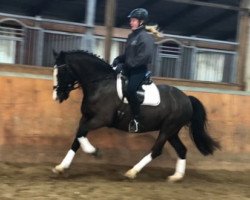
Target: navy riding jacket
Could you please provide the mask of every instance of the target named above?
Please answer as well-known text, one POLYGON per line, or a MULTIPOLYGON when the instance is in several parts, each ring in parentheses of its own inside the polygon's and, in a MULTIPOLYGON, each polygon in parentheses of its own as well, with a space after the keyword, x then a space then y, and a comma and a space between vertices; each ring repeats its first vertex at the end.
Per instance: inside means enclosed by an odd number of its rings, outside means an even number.
POLYGON ((128 37, 126 44, 126 48, 124 54, 118 57, 119 62, 125 63, 125 66, 128 68, 147 67, 152 62, 152 58, 154 47, 154 40, 152 36, 146 32, 145 28, 144 27, 140 27, 132 32, 128 37))

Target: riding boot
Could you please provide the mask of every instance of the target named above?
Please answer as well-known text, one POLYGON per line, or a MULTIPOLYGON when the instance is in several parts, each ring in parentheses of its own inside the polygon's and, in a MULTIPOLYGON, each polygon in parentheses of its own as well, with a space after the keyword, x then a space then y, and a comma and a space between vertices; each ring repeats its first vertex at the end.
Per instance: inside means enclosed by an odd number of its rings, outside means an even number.
POLYGON ((132 133, 140 133, 141 129, 140 120, 139 122, 139 117, 138 116, 134 116, 132 120, 130 121, 129 126, 129 132, 132 133))
POLYGON ((137 99, 137 101, 134 101, 130 103, 133 119, 130 121, 129 126, 129 132, 134 133, 139 133, 141 131, 140 118, 140 104, 137 99))

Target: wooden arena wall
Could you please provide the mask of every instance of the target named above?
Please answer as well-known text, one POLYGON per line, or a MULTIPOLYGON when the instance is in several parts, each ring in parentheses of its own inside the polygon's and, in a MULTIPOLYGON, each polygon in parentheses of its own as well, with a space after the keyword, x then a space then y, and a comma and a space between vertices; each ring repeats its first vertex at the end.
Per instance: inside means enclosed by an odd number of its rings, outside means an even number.
MULTIPOLYGON (((80 89, 72 92, 69 99, 61 104, 56 103, 52 99, 52 69, 48 68, 21 66, 0 65, 0 161, 5 162, 49 162, 56 163, 60 162, 72 143, 78 124, 81 115, 80 112, 81 101, 83 95, 80 89)), ((183 128, 181 132, 181 137, 188 150, 188 167, 193 168, 202 168, 235 169, 239 170, 249 168, 250 158, 250 95, 246 93, 237 91, 228 91, 186 87, 181 88, 186 94, 195 96, 203 103, 207 110, 209 122, 208 127, 210 134, 220 142, 222 147, 220 151, 215 152, 214 156, 204 157, 198 152, 188 134, 188 128, 183 128)), ((149 152, 157 135, 155 132, 139 135, 125 133, 114 129, 103 128, 89 134, 89 138, 92 144, 100 148, 103 154, 100 159, 96 159, 84 154, 80 150, 75 162, 81 163, 90 162, 132 165, 140 159, 149 152)), ((152 166, 169 167, 174 167, 176 156, 169 144, 166 144, 162 156, 153 161, 152 166)))

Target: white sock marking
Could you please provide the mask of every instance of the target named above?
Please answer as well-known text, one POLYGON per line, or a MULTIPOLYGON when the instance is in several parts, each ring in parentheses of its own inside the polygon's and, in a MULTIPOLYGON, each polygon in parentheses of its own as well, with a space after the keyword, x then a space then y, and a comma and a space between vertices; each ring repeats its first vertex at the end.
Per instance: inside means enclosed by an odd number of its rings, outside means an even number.
POLYGON ((179 157, 176 163, 176 167, 175 174, 177 173, 181 173, 179 174, 183 175, 185 174, 186 164, 186 159, 181 159, 179 157))
POLYGON ((75 152, 74 151, 70 149, 63 160, 60 165, 61 166, 66 169, 67 168, 69 168, 75 155, 75 152))
POLYGON ((81 137, 79 138, 78 139, 78 140, 81 146, 82 150, 86 153, 93 153, 97 150, 96 149, 94 146, 90 144, 89 140, 85 137, 81 137))
POLYGON ((133 167, 133 169, 137 171, 137 172, 141 171, 143 167, 144 167, 153 160, 152 159, 151 153, 149 154, 143 158, 140 162, 133 167))

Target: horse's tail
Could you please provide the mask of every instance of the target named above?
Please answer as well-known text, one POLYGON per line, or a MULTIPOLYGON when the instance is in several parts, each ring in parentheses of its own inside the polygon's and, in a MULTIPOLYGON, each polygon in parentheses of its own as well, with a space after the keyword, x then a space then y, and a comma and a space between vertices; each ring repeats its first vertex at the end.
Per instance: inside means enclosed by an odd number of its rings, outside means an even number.
POLYGON ((205 156, 213 153, 216 149, 220 149, 220 144, 209 136, 207 132, 206 126, 207 120, 206 110, 205 109, 201 102, 196 98, 192 96, 189 96, 193 109, 193 114, 191 120, 190 131, 190 135, 199 151, 205 156))

